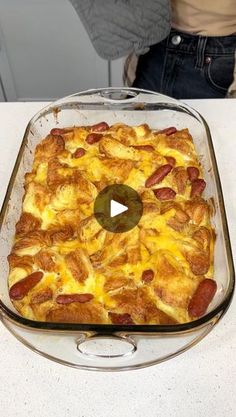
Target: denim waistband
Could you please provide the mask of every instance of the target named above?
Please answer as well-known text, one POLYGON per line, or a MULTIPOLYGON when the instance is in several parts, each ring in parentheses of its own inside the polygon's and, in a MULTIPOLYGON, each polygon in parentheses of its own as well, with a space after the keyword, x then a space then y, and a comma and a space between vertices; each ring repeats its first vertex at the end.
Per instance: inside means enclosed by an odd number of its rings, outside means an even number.
POLYGON ((235 53, 236 47, 236 35, 211 37, 199 35, 193 35, 183 32, 172 29, 168 37, 164 42, 167 42, 167 49, 177 49, 180 51, 187 53, 196 53, 197 50, 204 45, 204 53, 208 55, 214 55, 231 54, 235 53))

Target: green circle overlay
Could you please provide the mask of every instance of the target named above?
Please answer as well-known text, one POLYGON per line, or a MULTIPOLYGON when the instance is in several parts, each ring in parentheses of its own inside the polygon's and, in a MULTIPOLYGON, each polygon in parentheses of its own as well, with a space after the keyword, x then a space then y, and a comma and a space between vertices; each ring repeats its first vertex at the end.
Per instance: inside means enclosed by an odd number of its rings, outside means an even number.
POLYGON ((132 188, 126 185, 122 184, 113 184, 115 185, 110 185, 103 189, 98 195, 94 203, 94 214, 97 220, 102 227, 106 230, 110 232, 117 233, 121 233, 129 231, 133 228, 138 224, 143 212, 143 207, 141 199, 138 193, 132 188), (111 205, 111 200, 115 201, 126 206, 127 206, 128 210, 118 215, 111 217, 110 209, 111 205))

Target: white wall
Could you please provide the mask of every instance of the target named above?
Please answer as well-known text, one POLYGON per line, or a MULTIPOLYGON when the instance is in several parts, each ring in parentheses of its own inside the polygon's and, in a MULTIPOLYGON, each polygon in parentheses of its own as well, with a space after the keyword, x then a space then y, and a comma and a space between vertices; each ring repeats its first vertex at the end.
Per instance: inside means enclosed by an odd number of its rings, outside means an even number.
POLYGON ((123 84, 123 68, 125 60, 125 58, 121 58, 113 61, 111 61, 111 86, 118 87, 122 86, 123 84))
MULTIPOLYGON (((78 17, 71 4, 66 0, 0 0, 0 75, 9 100, 49 100, 89 88, 108 86, 108 62, 100 58, 96 53, 78 17)), ((119 62, 111 65, 114 69, 113 83, 119 85, 121 81, 121 70, 122 66, 119 62)))

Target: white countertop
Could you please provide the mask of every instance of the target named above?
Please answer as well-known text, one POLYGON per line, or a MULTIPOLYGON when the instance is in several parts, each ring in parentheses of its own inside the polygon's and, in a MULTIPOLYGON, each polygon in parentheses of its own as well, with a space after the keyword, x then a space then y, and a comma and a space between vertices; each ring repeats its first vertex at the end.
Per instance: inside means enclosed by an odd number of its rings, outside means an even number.
MULTIPOLYGON (((196 346, 185 353, 167 362, 142 370, 119 373, 103 373, 75 370, 52 362, 32 352, 21 344, 0 323, 0 415, 10 417, 96 417, 160 417, 235 417, 236 410, 236 298, 234 298, 230 308, 222 320, 208 336, 196 346)), ((211 130, 223 188, 234 259, 236 261, 236 224, 235 220, 236 204, 236 99, 221 100, 187 101, 190 105, 200 111, 208 122, 211 130)), ((1 122, 0 135, 0 207, 2 202, 9 179, 27 122, 46 103, 0 103, 0 118, 1 122)))

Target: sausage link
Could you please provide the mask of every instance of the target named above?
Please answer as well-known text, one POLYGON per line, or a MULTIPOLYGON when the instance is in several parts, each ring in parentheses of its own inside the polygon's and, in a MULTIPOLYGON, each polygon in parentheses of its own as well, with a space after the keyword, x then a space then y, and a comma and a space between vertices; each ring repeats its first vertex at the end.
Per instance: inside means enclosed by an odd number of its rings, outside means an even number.
POLYGON ((56 302, 59 304, 69 304, 75 302, 84 303, 88 302, 94 298, 95 297, 91 294, 87 293, 83 293, 79 294, 62 294, 57 296, 56 298, 56 302))
POLYGON ((166 134, 164 135, 169 136, 177 132, 177 129, 174 127, 171 127, 158 131, 158 134, 166 134))
POLYGON ((176 193, 172 188, 166 187, 162 187, 164 188, 158 188, 160 189, 153 190, 155 195, 157 199, 162 201, 167 200, 173 200, 175 198, 176 194, 176 193))
POLYGON ((199 176, 199 169, 196 167, 195 167, 189 166, 191 167, 187 167, 187 171, 189 179, 191 182, 198 178, 199 176))
POLYGON ((139 150, 143 150, 148 152, 152 152, 154 151, 154 147, 150 145, 133 145, 132 147, 139 150))
POLYGON ((75 152, 74 152, 72 156, 74 157, 72 158, 80 158, 85 155, 85 149, 83 148, 77 148, 75 152))
POLYGON ((152 187, 152 186, 161 182, 169 173, 172 169, 172 165, 168 164, 167 164, 160 167, 146 180, 145 185, 148 188, 152 187))
POLYGON ((154 278, 154 274, 153 270, 150 269, 148 270, 143 271, 142 276, 142 281, 146 283, 147 283, 151 282, 154 278))
POLYGON ((117 324, 130 325, 134 324, 134 323, 129 313, 120 314, 111 312, 109 312, 109 316, 113 324, 117 324))
POLYGON ((195 317, 201 317, 206 311, 215 294, 217 289, 217 285, 215 281, 211 279, 203 279, 205 280, 201 281, 194 294, 189 303, 188 308, 188 312, 190 316, 195 317))
POLYGON ((61 135, 72 132, 73 131, 72 129, 60 128, 53 128, 52 130, 51 128, 50 134, 54 136, 61 135))
POLYGON ((91 134, 88 134, 86 138, 86 142, 89 144, 93 144, 98 142, 103 136, 102 134, 93 133, 89 133, 91 134))
POLYGON ((197 196, 201 196, 206 186, 206 182, 202 179, 194 179, 196 180, 192 181, 191 192, 190 197, 192 198, 197 196))
POLYGON ((37 271, 39 272, 34 272, 26 277, 17 282, 10 288, 9 293, 11 299, 16 300, 20 300, 24 298, 32 288, 33 288, 39 283, 43 276, 43 272, 37 271))
POLYGON ((91 130, 94 132, 101 132, 105 131, 109 129, 109 125, 105 122, 101 122, 96 124, 92 126, 91 125, 91 130))
POLYGON ((176 163, 176 159, 174 157, 166 156, 165 157, 166 161, 167 159, 168 164, 169 164, 173 167, 174 167, 176 163))

